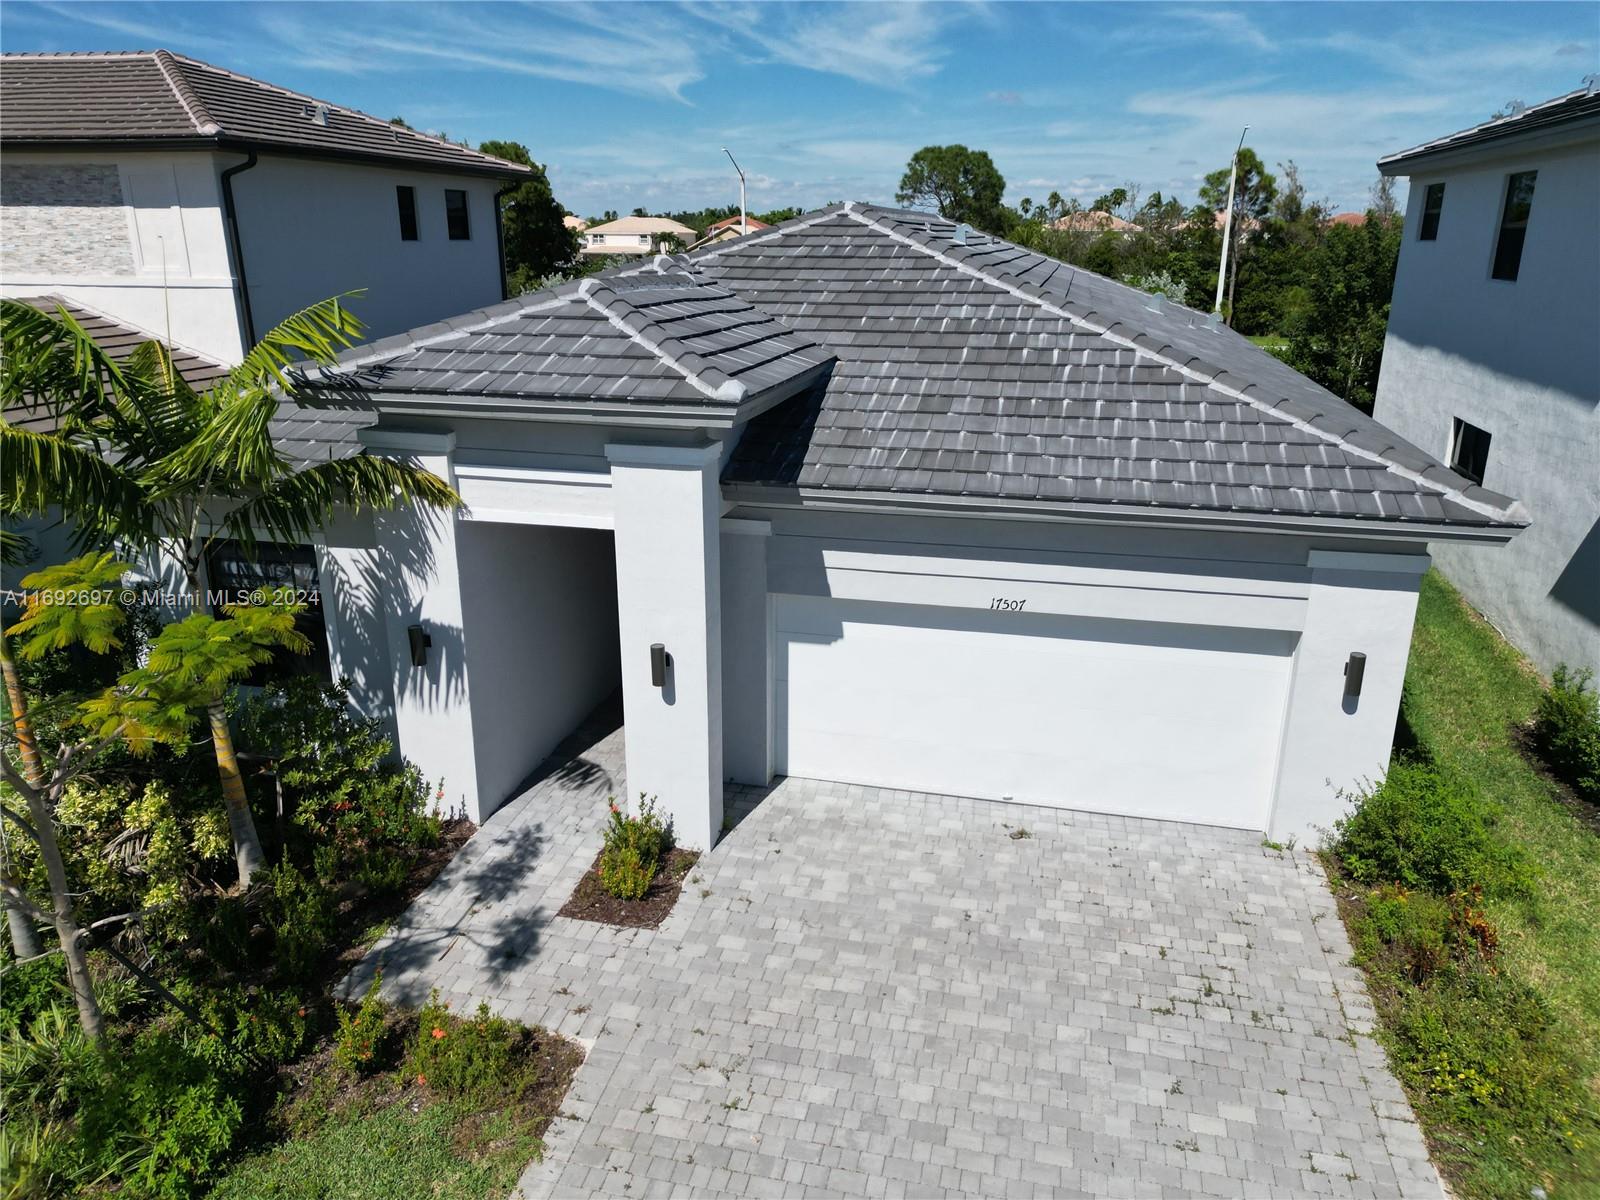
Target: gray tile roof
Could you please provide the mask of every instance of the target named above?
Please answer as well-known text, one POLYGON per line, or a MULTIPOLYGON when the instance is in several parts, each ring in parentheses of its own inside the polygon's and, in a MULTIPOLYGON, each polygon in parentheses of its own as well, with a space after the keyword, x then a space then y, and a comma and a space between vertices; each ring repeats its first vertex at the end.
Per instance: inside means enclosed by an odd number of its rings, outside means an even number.
MULTIPOLYGON (((360 453, 358 431, 378 419, 372 411, 337 408, 306 408, 282 402, 271 424, 274 441, 280 451, 297 465, 360 453)), ((139 346, 157 335, 136 328, 76 302, 55 296, 40 296, 21 301, 53 316, 62 308, 114 359, 123 361, 139 346)), ((229 370, 225 365, 194 352, 180 349, 173 351, 173 364, 189 386, 202 392, 229 370)), ((41 410, 15 407, 6 413, 7 420, 26 429, 45 430, 54 427, 53 417, 41 410)))
POLYGON ((651 268, 633 276, 590 279, 502 303, 455 319, 376 342, 345 355, 343 371, 307 373, 307 395, 337 395, 346 391, 501 397, 522 399, 732 407, 825 370, 834 358, 810 337, 796 334, 723 287, 680 270, 651 268))
POLYGON ((853 495, 912 496, 980 507, 1002 504, 1118 506, 1279 518, 1489 526, 1527 523, 1517 502, 1476 486, 1245 339, 1199 313, 927 214, 847 204, 649 266, 632 266, 376 343, 347 356, 344 372, 314 385, 328 392, 400 393, 535 400, 547 396, 645 406, 713 392, 727 378, 758 380, 816 370, 806 391, 753 417, 724 473, 733 495, 778 488, 853 495))
POLYGON ((1260 514, 1487 525, 1526 523, 1518 505, 1446 470, 1438 462, 1226 327, 1212 327, 1203 315, 1107 279, 922 213, 846 205, 687 256, 686 263, 839 354, 825 393, 775 408, 751 423, 725 473, 727 483, 1029 502, 1085 502, 1260 514))
POLYGON ((1564 126, 1570 127, 1581 122, 1600 130, 1600 85, 1591 84, 1555 98, 1525 107, 1515 112, 1383 157, 1377 161, 1383 174, 1402 175, 1439 155, 1488 143, 1542 133, 1564 126))
POLYGON ((0 139, 7 145, 150 142, 239 147, 375 161, 398 161, 453 172, 515 178, 530 174, 530 168, 392 124, 353 109, 337 106, 165 50, 55 54, 7 54, 0 57, 0 139), (316 119, 319 104, 326 106, 326 125, 316 119))

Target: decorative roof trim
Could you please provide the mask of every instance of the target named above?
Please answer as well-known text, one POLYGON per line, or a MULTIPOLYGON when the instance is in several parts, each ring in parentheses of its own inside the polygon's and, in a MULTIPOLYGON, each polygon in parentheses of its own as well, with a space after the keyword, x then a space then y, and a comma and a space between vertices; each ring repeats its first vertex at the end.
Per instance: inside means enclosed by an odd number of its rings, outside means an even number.
POLYGON ((684 360, 692 355, 679 356, 665 347, 664 340, 652 337, 645 331, 653 328, 653 323, 636 315, 639 311, 602 282, 590 278, 582 281, 577 290, 579 297, 633 342, 683 376, 688 383, 707 397, 720 403, 739 405, 749 396, 748 388, 740 381, 729 378, 715 385, 704 378, 704 374, 684 360))

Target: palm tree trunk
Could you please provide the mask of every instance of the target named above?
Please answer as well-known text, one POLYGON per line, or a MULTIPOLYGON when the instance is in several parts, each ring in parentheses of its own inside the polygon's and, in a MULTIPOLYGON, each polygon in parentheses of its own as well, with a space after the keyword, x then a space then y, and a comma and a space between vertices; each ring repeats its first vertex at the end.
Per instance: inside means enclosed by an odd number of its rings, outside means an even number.
MULTIPOLYGON (((17 742, 26 778, 36 788, 43 786, 44 774, 36 742, 27 717, 27 710, 16 669, 4 640, 0 637, 0 667, 13 720, 13 733, 17 742)), ((43 948, 37 931, 28 916, 14 904, 0 900, 5 909, 14 954, 18 960, 35 957, 43 953, 43 948)), ((20 882, 12 872, 8 853, 0 839, 0 881, 20 888, 20 882)))
POLYGON ((98 1043, 103 1037, 103 1019, 96 999, 79 928, 76 923, 64 865, 55 835, 53 816, 46 801, 44 788, 29 788, 29 808, 42 858, 49 878, 55 927, 67 966, 67 972, 83 1031, 91 1042, 98 1043))
POLYGON ((249 807, 223 701, 219 696, 206 705, 227 815, 235 848, 240 889, 248 888, 255 871, 265 866, 265 858, 249 807))

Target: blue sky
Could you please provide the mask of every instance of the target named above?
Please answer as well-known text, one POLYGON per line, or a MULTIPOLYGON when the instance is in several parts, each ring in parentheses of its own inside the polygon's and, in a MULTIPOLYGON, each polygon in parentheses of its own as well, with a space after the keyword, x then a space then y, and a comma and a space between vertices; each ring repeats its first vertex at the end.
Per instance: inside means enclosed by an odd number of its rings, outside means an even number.
POLYGON ((960 141, 989 151, 1008 182, 1008 200, 1058 191, 1085 201, 1128 180, 1192 201, 1201 175, 1226 162, 1243 124, 1267 164, 1295 159, 1313 197, 1362 208, 1380 155, 1477 122, 1514 97, 1531 103, 1572 89, 1600 66, 1600 4, 1453 4, 587 3, 553 4, 5 3, 0 38, 7 51, 166 47, 344 105, 476 142, 493 136, 523 141, 549 168, 558 199, 582 215, 642 205, 654 210, 737 202, 737 186, 720 148, 730 146, 749 174, 751 209, 849 199, 889 202, 908 155, 923 144, 960 141))

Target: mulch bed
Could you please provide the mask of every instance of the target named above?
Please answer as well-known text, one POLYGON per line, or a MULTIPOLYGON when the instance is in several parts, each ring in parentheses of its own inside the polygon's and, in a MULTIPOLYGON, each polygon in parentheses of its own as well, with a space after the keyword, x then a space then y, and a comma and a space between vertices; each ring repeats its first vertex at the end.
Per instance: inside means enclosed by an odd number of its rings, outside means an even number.
POLYGON ((675 905, 685 879, 699 857, 697 850, 673 849, 667 856, 645 896, 638 900, 624 900, 611 896, 601 885, 599 877, 600 854, 578 884, 558 915, 627 928, 657 929, 675 905))

